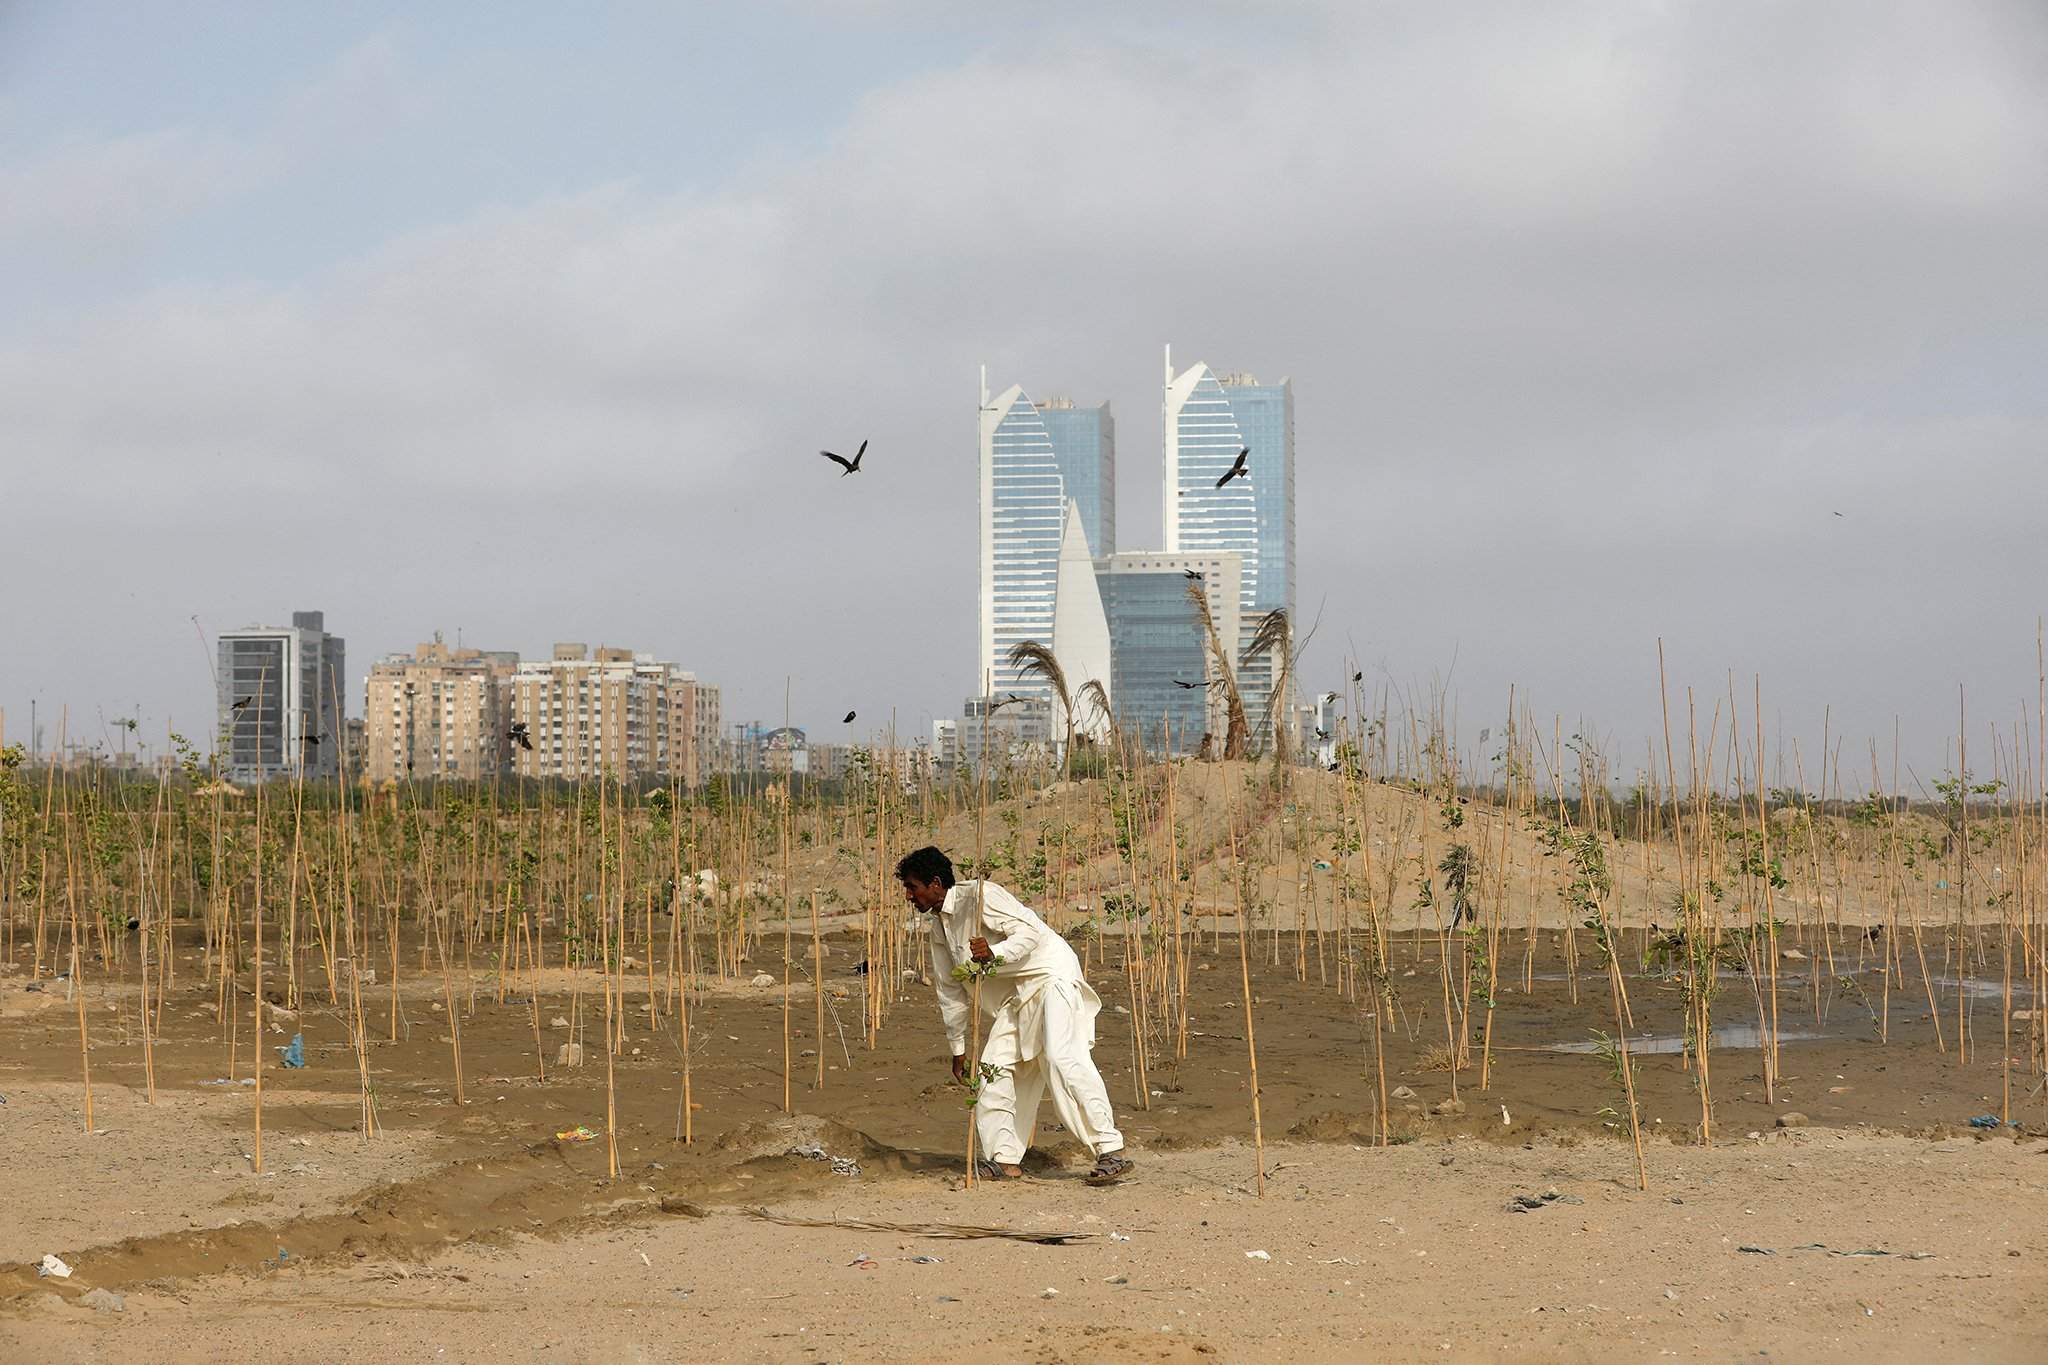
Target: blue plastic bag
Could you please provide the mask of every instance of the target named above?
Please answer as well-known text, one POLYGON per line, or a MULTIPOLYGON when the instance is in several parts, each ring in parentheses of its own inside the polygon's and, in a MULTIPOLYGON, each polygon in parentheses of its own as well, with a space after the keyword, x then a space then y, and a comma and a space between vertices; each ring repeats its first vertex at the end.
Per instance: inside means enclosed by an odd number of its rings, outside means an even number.
POLYGON ((295 1034, 288 1045, 275 1050, 280 1052, 282 1066, 289 1068, 303 1068, 305 1064, 303 1046, 303 1034, 295 1034))

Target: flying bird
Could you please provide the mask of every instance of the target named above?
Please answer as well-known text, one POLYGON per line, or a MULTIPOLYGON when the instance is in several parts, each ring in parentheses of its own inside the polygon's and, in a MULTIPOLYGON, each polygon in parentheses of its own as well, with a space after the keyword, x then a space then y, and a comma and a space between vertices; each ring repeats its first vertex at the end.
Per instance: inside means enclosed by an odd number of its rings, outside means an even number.
POLYGON ((309 746, 316 746, 321 743, 324 737, 313 733, 309 732, 301 735, 302 745, 309 746))
POLYGON ((515 722, 508 728, 508 738, 520 748, 527 751, 532 751, 534 747, 531 742, 528 723, 524 722, 515 722))
POLYGON ((1836 511, 1832 514, 1836 517, 1840 518, 1845 515, 1840 512, 1836 511))
POLYGON ((230 711, 240 711, 244 709, 253 702, 254 698, 250 696, 245 696, 237 699, 231 704, 230 711))
POLYGON ((1190 581, 1204 581, 1204 576, 1201 572, 1191 569, 1186 569, 1183 576, 1190 581))
POLYGON ((843 718, 843 724, 850 724, 856 719, 856 712, 850 709, 843 718))
POLYGON ((1216 483, 1215 487, 1219 489, 1223 487, 1234 478, 1244 477, 1249 478, 1246 463, 1249 452, 1247 447, 1240 449, 1232 466, 1216 483))
POLYGON ((1182 689, 1190 690, 1199 689, 1206 689, 1214 684, 1208 682, 1190 682, 1177 679, 1173 679, 1174 685, 1182 689))
POLYGON ((1317 740, 1322 741, 1326 741, 1330 738, 1330 734, 1327 730, 1321 729, 1317 729, 1314 733, 1317 740))
POLYGON ((1322 701, 1326 704, 1333 704, 1341 698, 1337 692, 1332 691, 1322 694, 1322 701))
POLYGON ((842 466, 842 477, 860 471, 862 461, 868 441, 864 439, 854 458, 850 461, 828 450, 819 451, 822 456, 842 466))

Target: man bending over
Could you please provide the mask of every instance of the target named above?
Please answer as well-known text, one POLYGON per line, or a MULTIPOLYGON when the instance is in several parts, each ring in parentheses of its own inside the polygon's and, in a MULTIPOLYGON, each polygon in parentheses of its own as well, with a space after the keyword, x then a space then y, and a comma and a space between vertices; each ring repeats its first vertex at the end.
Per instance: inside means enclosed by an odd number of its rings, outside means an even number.
POLYGON ((1083 979, 1080 962, 1067 942, 1003 887, 985 880, 957 884, 949 857, 929 845, 903 856, 895 871, 913 908, 937 916, 929 941, 940 1010, 950 1046, 954 1080, 971 1084, 968 1042, 972 988, 953 973, 968 962, 982 964, 981 1007, 991 1023, 979 1062, 997 1071, 981 1085, 975 1109, 977 1141, 986 1158, 979 1170, 988 1179, 1018 1178, 1043 1095, 1049 1088, 1060 1122, 1097 1157, 1088 1184, 1113 1184, 1131 1171, 1105 1088, 1091 1055, 1101 1000, 1083 979))

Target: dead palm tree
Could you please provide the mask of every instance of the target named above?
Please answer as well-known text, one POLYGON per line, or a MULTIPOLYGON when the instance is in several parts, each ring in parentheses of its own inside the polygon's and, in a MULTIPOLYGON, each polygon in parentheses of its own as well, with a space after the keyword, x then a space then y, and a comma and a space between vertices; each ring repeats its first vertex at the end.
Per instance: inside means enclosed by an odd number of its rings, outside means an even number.
POLYGON ((1091 679, 1080 688, 1077 699, 1079 703, 1090 706, 1100 715, 1109 732, 1109 747, 1113 753, 1121 750, 1121 738, 1118 726, 1112 711, 1107 691, 1099 679, 1091 679))
POLYGON ((1073 705, 1063 669, 1049 647, 1034 640, 1025 640, 1016 644, 1008 652, 1006 661, 1024 677, 1035 677, 1044 681, 1058 700, 1065 729, 1065 776, 1071 777, 1074 724, 1073 705))
POLYGON ((1260 733, 1271 735, 1276 754, 1284 751, 1287 712, 1283 704, 1290 688, 1294 654, 1291 620, 1285 608, 1276 608, 1262 617, 1241 658, 1240 667, 1247 666, 1269 653, 1276 659, 1272 666, 1273 684, 1268 696, 1266 710, 1261 720, 1260 733))
POLYGON ((1246 717, 1229 655, 1218 635, 1202 580, 1189 580, 1185 591, 1195 607, 1204 630, 1214 668, 1224 692, 1227 710, 1227 728, 1222 757, 1227 761, 1244 757, 1247 733, 1246 717))

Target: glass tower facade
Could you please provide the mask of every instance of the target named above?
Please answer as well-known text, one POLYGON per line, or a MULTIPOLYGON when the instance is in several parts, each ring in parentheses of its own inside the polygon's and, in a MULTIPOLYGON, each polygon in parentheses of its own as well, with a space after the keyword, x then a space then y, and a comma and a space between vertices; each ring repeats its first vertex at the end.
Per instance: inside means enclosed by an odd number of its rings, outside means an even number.
POLYGON ((1201 683, 1207 678, 1204 639, 1196 608, 1187 595, 1188 581, 1178 570, 1105 572, 1098 577, 1111 636, 1112 679, 1111 696, 1119 730, 1140 739, 1146 752, 1157 754, 1191 752, 1208 728, 1207 689, 1176 687, 1175 680, 1201 683))
POLYGON ((1052 647, 1060 551, 1068 501, 1078 505, 1092 555, 1106 554, 1114 535, 1114 436, 1110 406, 1077 407, 1061 399, 1037 405, 1014 385, 991 401, 984 391, 980 412, 981 549, 980 640, 975 678, 977 690, 987 676, 996 694, 1046 695, 1045 683, 1023 677, 1006 661, 1009 649, 1029 639, 1052 647))
POLYGON ((1065 495, 1078 506, 1081 522, 1092 553, 1099 557, 1113 552, 1116 546, 1114 468, 1115 458, 1113 422, 1107 402, 1091 407, 1078 407, 1064 399, 1051 399, 1037 405, 1039 417, 1045 427, 1061 473, 1065 495))
MULTIPOLYGON (((1291 382, 1266 385, 1247 375, 1218 375, 1201 363, 1174 375, 1170 355, 1166 364, 1164 519, 1167 551, 1185 553, 1231 551, 1241 556, 1239 656, 1267 612, 1284 607, 1292 619, 1295 611, 1294 443, 1291 382), (1248 451, 1245 475, 1218 489, 1215 482, 1230 470, 1240 448, 1248 451)), ((1275 705, 1272 692, 1278 659, 1265 657, 1236 669, 1255 746, 1270 740, 1275 705)))
POLYGON ((338 776, 346 713, 340 688, 346 661, 344 640, 325 631, 321 612, 294 612, 291 627, 253 627, 221 634, 217 642, 218 661, 217 732, 225 777, 234 782, 256 782, 284 776, 324 779, 338 776))

